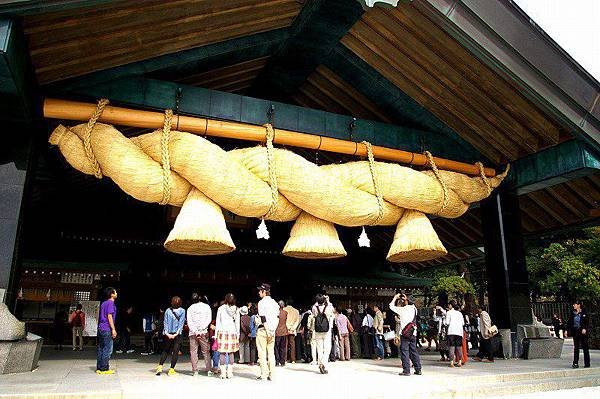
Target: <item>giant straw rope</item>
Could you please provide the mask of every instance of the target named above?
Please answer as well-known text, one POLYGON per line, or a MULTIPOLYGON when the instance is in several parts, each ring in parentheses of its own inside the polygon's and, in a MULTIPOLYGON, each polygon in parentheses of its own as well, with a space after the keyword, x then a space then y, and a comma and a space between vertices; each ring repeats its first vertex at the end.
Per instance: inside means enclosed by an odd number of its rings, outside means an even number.
POLYGON ((89 122, 68 128, 60 124, 51 135, 48 142, 58 147, 68 163, 83 173, 111 178, 124 192, 141 201, 184 207, 164 247, 174 252, 200 255, 229 252, 235 248, 224 223, 221 207, 241 216, 261 218, 274 221, 297 221, 283 254, 309 258, 328 258, 346 255, 333 226, 397 225, 395 238, 387 258, 392 261, 401 262, 431 259, 447 253, 426 217, 427 213, 447 218, 456 218, 465 213, 471 203, 484 199, 502 182, 508 171, 489 179, 483 173, 483 165, 478 164, 482 173, 475 177, 438 169, 430 153, 426 153, 432 170, 419 171, 396 164, 375 161, 368 142, 368 160, 319 166, 290 151, 273 147, 273 127, 265 124, 265 146, 238 149, 227 152, 200 136, 171 129, 172 111, 166 110, 163 129, 128 139, 112 126, 96 122, 107 102, 101 100, 89 122), (300 240, 301 246, 295 246, 293 240, 300 240))

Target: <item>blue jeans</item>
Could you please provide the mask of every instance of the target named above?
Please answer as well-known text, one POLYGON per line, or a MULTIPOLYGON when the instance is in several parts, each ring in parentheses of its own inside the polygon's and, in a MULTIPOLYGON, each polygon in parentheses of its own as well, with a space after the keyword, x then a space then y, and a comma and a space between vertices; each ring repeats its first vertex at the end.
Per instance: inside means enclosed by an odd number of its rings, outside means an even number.
POLYGON ((220 357, 220 353, 217 351, 213 351, 212 358, 213 367, 216 368, 219 366, 220 357))
POLYGON ((400 344, 401 359, 403 371, 404 374, 410 374, 410 370, 411 360, 414 367, 415 371, 421 371, 421 366, 420 357, 417 351, 416 344, 416 336, 413 336, 410 338, 401 337, 401 346, 400 344))
POLYGON ((98 341, 97 352, 97 365, 96 369, 102 371, 107 371, 109 368, 109 360, 113 350, 113 340, 111 331, 100 331, 99 329, 97 336, 98 341))
POLYGON ((376 354, 379 358, 384 358, 384 340, 383 336, 379 334, 375 334, 374 337, 374 343, 376 354))

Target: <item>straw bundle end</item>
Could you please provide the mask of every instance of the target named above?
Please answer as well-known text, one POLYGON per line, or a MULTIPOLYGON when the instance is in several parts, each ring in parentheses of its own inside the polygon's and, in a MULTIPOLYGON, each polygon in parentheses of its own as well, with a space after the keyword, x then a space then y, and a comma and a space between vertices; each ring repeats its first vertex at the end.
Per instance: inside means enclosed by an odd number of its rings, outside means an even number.
POLYGON ((292 228, 289 239, 282 252, 286 256, 305 259, 331 259, 343 257, 347 254, 340 240, 334 225, 331 223, 315 217, 305 212, 302 212, 292 228))
POLYGON ((164 244, 165 248, 171 252, 188 255, 213 255, 229 253, 234 250, 235 246, 226 227, 221 208, 198 190, 192 189, 184 203, 173 228, 164 244))
POLYGON ((420 212, 412 210, 406 210, 397 227, 393 242, 386 258, 388 261, 397 263, 406 262, 417 262, 431 260, 446 255, 447 251, 439 239, 429 220, 426 215, 420 212))

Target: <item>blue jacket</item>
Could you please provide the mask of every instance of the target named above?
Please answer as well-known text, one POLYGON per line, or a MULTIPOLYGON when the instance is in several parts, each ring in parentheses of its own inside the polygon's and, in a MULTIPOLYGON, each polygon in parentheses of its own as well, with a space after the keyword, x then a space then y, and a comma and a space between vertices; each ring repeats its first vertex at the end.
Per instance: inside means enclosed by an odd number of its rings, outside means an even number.
POLYGON ((173 333, 181 334, 183 327, 185 323, 185 311, 182 307, 175 309, 170 308, 165 311, 164 318, 164 327, 163 334, 175 334, 173 333))
POLYGON ((249 336, 252 338, 256 338, 257 328, 255 322, 256 315, 252 315, 250 321, 250 332, 249 336))

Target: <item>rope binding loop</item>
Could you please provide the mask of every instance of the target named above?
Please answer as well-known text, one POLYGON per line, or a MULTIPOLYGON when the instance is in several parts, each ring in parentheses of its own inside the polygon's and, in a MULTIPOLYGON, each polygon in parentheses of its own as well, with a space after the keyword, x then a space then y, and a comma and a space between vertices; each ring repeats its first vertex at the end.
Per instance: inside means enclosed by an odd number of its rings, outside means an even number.
POLYGON ((90 162, 94 171, 94 176, 100 180, 103 176, 100 166, 93 152, 91 144, 91 135, 94 127, 98 120, 101 116, 104 109, 109 103, 108 99, 103 98, 98 101, 97 106, 95 110, 88 121, 84 133, 84 139, 83 137, 85 153, 87 158, 90 162))
POLYGON ((435 163, 434 157, 432 155, 429 151, 425 151, 424 154, 427 158, 428 163, 431 167, 433 172, 436 177, 442 188, 443 194, 443 202, 441 207, 437 214, 441 214, 447 207, 449 202, 448 189, 446 184, 442 178, 440 172, 435 163))
POLYGON ((370 171, 377 200, 378 206, 378 214, 375 220, 371 225, 377 225, 382 219, 384 215, 384 203, 383 196, 380 189, 379 182, 376 175, 375 166, 375 162, 371 143, 366 141, 362 141, 362 145, 364 143, 367 149, 367 153, 370 171))
POLYGON ((170 156, 169 147, 171 127, 173 115, 173 111, 168 108, 165 112, 164 121, 161 138, 161 157, 163 173, 163 193, 161 201, 158 203, 161 205, 165 205, 169 203, 171 195, 172 184, 172 180, 170 164, 170 156))

